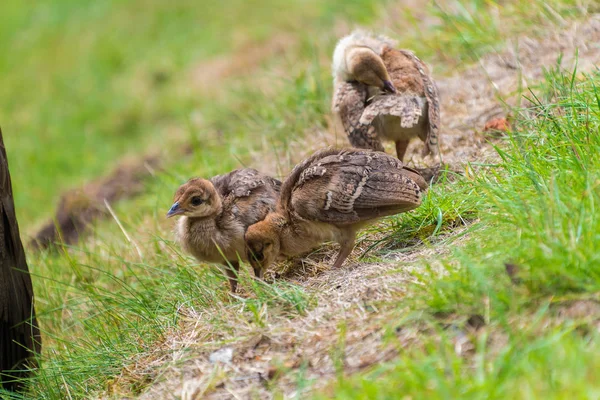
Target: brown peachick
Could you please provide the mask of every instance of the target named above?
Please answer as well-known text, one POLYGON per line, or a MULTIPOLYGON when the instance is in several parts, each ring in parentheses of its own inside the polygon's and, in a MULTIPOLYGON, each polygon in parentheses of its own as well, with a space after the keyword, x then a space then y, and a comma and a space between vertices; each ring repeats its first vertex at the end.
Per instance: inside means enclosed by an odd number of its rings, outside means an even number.
POLYGON ((282 185, 280 200, 275 211, 268 214, 264 220, 249 227, 245 235, 248 253, 247 257, 255 270, 265 269, 280 256, 290 257, 308 252, 325 242, 333 241, 341 245, 333 268, 339 268, 353 249, 356 232, 364 226, 374 222, 379 218, 412 210, 420 205, 422 197, 427 188, 427 184, 417 171, 405 166, 394 157, 381 152, 357 149, 326 149, 317 152, 296 166, 282 185))
MULTIPOLYGON (((254 169, 247 168, 233 171, 210 179, 194 178, 179 187, 174 196, 174 202, 166 217, 181 215, 175 230, 176 237, 184 250, 200 261, 223 264, 233 293, 237 289, 237 276, 240 261, 247 261, 245 248, 244 235, 248 227, 264 219, 267 214, 274 210, 279 196, 281 182, 261 173, 254 169)), ((260 270, 255 270, 257 276, 261 277, 260 270)))
POLYGON ((394 141, 398 159, 403 160, 410 140, 418 136, 425 144, 423 154, 438 154, 438 133, 440 122, 439 100, 437 88, 425 64, 410 51, 396 49, 392 40, 383 36, 375 36, 365 32, 357 31, 339 41, 334 52, 333 61, 334 89, 332 109, 338 122, 348 136, 351 145, 355 147, 383 151, 382 140, 394 141))

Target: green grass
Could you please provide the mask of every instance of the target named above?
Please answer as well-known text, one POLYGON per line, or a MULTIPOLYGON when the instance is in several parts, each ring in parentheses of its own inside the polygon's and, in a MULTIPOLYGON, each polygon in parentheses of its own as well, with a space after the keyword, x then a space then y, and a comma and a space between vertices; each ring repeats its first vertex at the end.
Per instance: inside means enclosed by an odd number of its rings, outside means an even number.
POLYGON ((583 340, 569 329, 555 331, 540 338, 515 335, 498 356, 489 356, 485 338, 478 338, 476 360, 470 360, 456 355, 453 344, 447 337, 440 342, 430 341, 424 345, 425 349, 412 351, 403 354, 392 364, 382 366, 372 372, 343 381, 330 391, 339 399, 441 398, 481 399, 499 399, 512 398, 523 399, 546 398, 550 399, 585 398, 596 398, 600 393, 600 389, 594 386, 598 361, 594 354, 600 350, 597 341, 583 340))
MULTIPOLYGON (((522 1, 499 2, 484 0, 468 0, 470 1, 438 2, 433 2, 438 6, 433 8, 433 15, 437 16, 442 22, 432 28, 432 34, 422 39, 426 42, 426 46, 437 50, 436 55, 447 64, 444 68, 455 69, 476 62, 485 54, 502 49, 505 45, 502 39, 523 34, 534 36, 542 34, 550 24, 554 26, 565 26, 570 18, 580 15, 582 2, 574 0, 556 0, 546 1, 536 0, 528 2, 522 1)), ((415 19, 414 24, 420 23, 415 19)))
MULTIPOLYGON (((200 321, 193 346, 185 349, 191 357, 308 313, 316 303, 314 292, 284 281, 264 286, 253 281, 245 269, 240 279, 248 297, 229 297, 225 280, 214 268, 197 264, 171 241, 170 224, 163 218, 176 186, 192 175, 211 176, 249 163, 251 151, 265 153, 264 164, 252 165, 262 170, 276 164, 280 174, 290 169, 290 151, 310 152, 305 145, 308 134, 327 127, 331 87, 329 61, 336 38, 335 24, 345 21, 370 25, 396 5, 386 1, 292 1, 284 8, 274 1, 248 2, 233 0, 199 8, 198 2, 122 1, 85 2, 44 0, 31 7, 12 0, 3 6, 0 45, 11 56, 0 58, 0 116, 10 159, 21 229, 24 233, 49 216, 61 191, 109 171, 120 156, 160 148, 166 167, 147 180, 144 194, 113 206, 122 224, 142 253, 141 257, 113 220, 98 222, 90 238, 56 253, 28 254, 45 343, 42 364, 26 397, 47 399, 142 393, 162 371, 159 367, 128 374, 170 354, 168 341, 192 321, 200 321), (227 55, 248 43, 268 41, 270 36, 286 31, 295 41, 285 52, 268 58, 242 76, 231 76, 207 94, 190 86, 190 72, 208 58, 227 55), (175 150, 186 142, 193 151, 183 158, 175 150)), ((365 374, 339 378, 329 387, 348 398, 405 395, 443 397, 445 391, 456 396, 541 397, 549 394, 593 397, 596 337, 579 335, 584 322, 564 322, 547 329, 545 323, 554 319, 553 307, 567 299, 590 298, 598 293, 595 210, 599 166, 593 156, 598 149, 598 112, 597 77, 574 79, 569 71, 551 71, 530 97, 535 107, 518 112, 516 131, 498 145, 503 162, 488 168, 477 168, 475 177, 434 185, 425 202, 416 212, 387 220, 373 229, 378 241, 363 233, 362 239, 373 246, 368 255, 381 256, 423 241, 433 248, 451 246, 437 237, 470 222, 469 242, 444 260, 443 270, 426 264, 406 298, 392 300, 380 309, 397 319, 431 326, 414 348, 402 349, 400 358, 365 374), (460 322, 475 314, 486 317, 484 333, 474 338, 478 349, 473 357, 458 357, 451 348, 452 334, 439 327, 440 312, 460 322), (513 285, 503 269, 506 261, 519 265, 520 286, 513 285), (486 343, 486 336, 509 335, 507 346, 486 343), (398 302, 416 313, 408 317, 396 309, 398 302), (550 368, 556 364, 566 366, 557 372, 550 368)), ((548 2, 452 2, 428 6, 427 13, 439 17, 433 24, 406 31, 416 23, 410 12, 402 12, 384 30, 443 72, 473 63, 483 55, 503 47, 503 39, 521 33, 532 34, 557 22, 549 7, 567 18, 579 16, 571 1, 548 2)))

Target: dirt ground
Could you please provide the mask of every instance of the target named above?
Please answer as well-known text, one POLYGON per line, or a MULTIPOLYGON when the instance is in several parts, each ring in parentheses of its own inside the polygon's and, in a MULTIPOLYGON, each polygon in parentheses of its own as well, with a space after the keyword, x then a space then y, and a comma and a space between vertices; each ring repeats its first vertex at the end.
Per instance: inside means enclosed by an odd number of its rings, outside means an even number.
MULTIPOLYGON (((325 263, 307 261, 303 264, 312 270, 307 275, 290 275, 289 279, 306 287, 316 298, 318 305, 304 316, 291 319, 284 318, 270 321, 262 332, 241 327, 235 335, 243 339, 222 347, 203 342, 207 327, 202 325, 203 316, 190 310, 184 311, 182 327, 157 348, 156 354, 124 371, 117 381, 149 378, 155 381, 140 398, 149 399, 173 397, 185 399, 212 398, 271 398, 277 390, 287 398, 298 394, 297 377, 301 370, 305 379, 314 379, 317 387, 336 375, 336 363, 341 361, 347 373, 358 371, 394 357, 398 347, 384 344, 384 326, 390 326, 390 314, 379 309, 383 301, 391 299, 402 301, 404 285, 412 279, 410 271, 425 260, 437 259, 465 240, 464 227, 440 239, 436 247, 419 246, 408 252, 397 253, 380 263, 350 263, 341 270, 332 271, 327 268, 332 253, 324 252, 325 263), (345 324, 346 333, 343 354, 336 356, 332 351, 340 340, 339 329, 341 323, 345 324), (169 362, 169 368, 159 368, 169 362)), ((507 43, 505 53, 485 56, 479 64, 457 75, 436 78, 442 101, 441 149, 444 163, 460 173, 468 162, 484 162, 497 159, 489 141, 491 137, 481 133, 489 122, 497 127, 504 123, 508 107, 502 104, 517 105, 519 88, 534 84, 542 78, 545 70, 553 67, 561 53, 563 68, 571 69, 578 49, 578 70, 588 71, 600 62, 600 13, 537 40, 526 37, 507 43)), ((339 134, 330 130, 311 134, 307 140, 287 154, 304 155, 300 148, 318 148, 323 142, 334 143, 339 140, 339 134)), ((398 330, 394 333, 402 346, 418 345, 420 326, 398 330)), ((409 159, 417 166, 431 161, 419 159, 420 143, 413 143, 409 149, 409 159)), ((467 343, 458 334, 455 345, 457 353, 469 351, 467 343)), ((477 330, 479 319, 475 316, 467 325, 477 330)), ((563 312, 578 312, 579 304, 563 312)), ((276 172, 275 161, 269 166, 276 172)))

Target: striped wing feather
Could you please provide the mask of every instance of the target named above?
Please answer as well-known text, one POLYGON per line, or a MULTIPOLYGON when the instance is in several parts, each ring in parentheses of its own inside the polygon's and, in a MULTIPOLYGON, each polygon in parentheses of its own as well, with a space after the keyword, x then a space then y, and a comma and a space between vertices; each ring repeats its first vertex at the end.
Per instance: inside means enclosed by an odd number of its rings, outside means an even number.
POLYGON ((297 216, 304 219, 325 222, 342 226, 407 211, 420 206, 422 193, 427 185, 418 173, 405 167, 395 158, 382 153, 353 149, 347 149, 331 154, 325 154, 307 163, 294 181, 292 192, 288 207, 297 216))
POLYGON ((235 170, 227 174, 212 177, 211 181, 222 197, 223 201, 223 207, 222 218, 228 219, 233 218, 237 219, 246 227, 251 225, 265 218, 266 215, 275 208, 281 187, 281 182, 254 169, 248 168, 235 170))
POLYGON ((382 151, 384 150, 381 140, 378 137, 375 127, 361 122, 361 118, 365 109, 367 102, 367 87, 357 82, 338 82, 336 85, 336 91, 334 97, 333 111, 338 114, 345 132, 348 137, 349 141, 353 147, 382 151))

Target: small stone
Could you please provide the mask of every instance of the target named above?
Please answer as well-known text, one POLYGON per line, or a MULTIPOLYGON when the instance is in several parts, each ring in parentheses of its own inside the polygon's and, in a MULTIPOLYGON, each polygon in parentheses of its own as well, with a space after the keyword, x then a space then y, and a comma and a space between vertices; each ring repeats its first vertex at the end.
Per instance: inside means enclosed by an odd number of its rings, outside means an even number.
POLYGON ((233 349, 231 348, 222 348, 212 353, 209 357, 209 361, 214 364, 219 362, 227 364, 230 364, 232 360, 233 356, 233 349))

